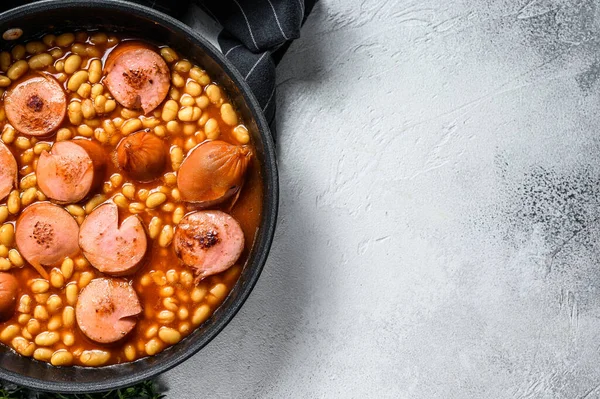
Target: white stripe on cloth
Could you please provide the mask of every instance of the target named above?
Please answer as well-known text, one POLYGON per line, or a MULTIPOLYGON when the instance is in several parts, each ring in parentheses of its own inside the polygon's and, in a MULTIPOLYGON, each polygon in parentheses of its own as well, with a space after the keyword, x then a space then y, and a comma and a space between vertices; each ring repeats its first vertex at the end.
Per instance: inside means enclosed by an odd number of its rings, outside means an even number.
POLYGON ((269 52, 265 52, 256 62, 250 70, 245 77, 245 79, 246 81, 256 67, 268 53, 269 52))
POLYGON ((263 113, 267 109, 272 99, 275 92, 275 86, 272 90, 271 94, 267 102, 263 108, 263 113))
POLYGON ((283 37, 286 41, 289 40, 289 39, 284 32, 280 24, 280 22, 278 16, 274 7, 271 1, 272 0, 268 0, 269 3, 272 9, 276 21, 280 31, 283 37))
POLYGON ((298 1, 300 4, 302 17, 301 18, 301 22, 304 18, 304 15, 305 11, 304 6, 305 8, 304 0, 298 0, 298 1))
POLYGON ((259 48, 253 34, 253 32, 249 23, 249 21, 244 10, 237 0, 233 0, 237 5, 239 7, 246 22, 251 38, 257 50, 259 49, 259 48))
POLYGON ((235 49, 236 49, 243 46, 243 44, 238 44, 240 45, 237 45, 229 49, 224 55, 227 56, 235 49))

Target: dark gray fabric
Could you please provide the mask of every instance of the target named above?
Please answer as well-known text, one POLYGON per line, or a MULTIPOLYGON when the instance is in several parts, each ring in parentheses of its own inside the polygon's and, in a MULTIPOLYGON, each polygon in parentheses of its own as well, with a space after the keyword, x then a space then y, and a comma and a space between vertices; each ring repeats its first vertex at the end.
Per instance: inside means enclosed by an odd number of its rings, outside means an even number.
POLYGON ((292 41, 300 36, 300 29, 315 4, 316 0, 231 0, 213 1, 197 0, 198 4, 210 15, 222 25, 224 29, 219 36, 218 40, 222 51, 227 57, 240 71, 252 89, 274 131, 275 127, 274 119, 275 115, 276 77, 275 68, 292 41))
MULTIPOLYGON (((300 36, 300 29, 317 0, 195 0, 198 5, 223 26, 223 30, 219 36, 218 41, 222 51, 226 56, 238 69, 245 78, 262 107, 264 113, 274 132, 276 84, 276 75, 275 68, 292 41, 300 36)), ((130 0, 156 9, 179 18, 183 16, 189 5, 189 0, 130 0)), ((33 2, 25 0, 0 0, 0 11, 23 4, 33 2)))

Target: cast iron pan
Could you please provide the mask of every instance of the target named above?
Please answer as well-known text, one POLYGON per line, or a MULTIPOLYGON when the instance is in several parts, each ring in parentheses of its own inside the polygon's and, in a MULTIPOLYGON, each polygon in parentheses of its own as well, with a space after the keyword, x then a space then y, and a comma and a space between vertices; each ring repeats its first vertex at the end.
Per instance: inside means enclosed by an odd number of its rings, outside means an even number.
MULTIPOLYGON (((204 67, 226 90, 244 118, 251 133, 261 167, 261 171, 264 187, 263 212, 260 224, 252 250, 239 280, 229 296, 211 318, 181 342, 156 355, 130 363, 98 368, 68 367, 56 367, 21 356, 0 344, 0 378, 29 388, 55 392, 81 393, 103 391, 127 386, 155 376, 179 364, 197 352, 218 334, 235 315, 251 292, 264 266, 274 234, 278 204, 278 182, 274 146, 267 123, 257 102, 243 78, 231 63, 205 39, 177 20, 149 8, 117 0, 65 0, 61 1, 45 1, 24 6, 0 14, 0 34, 9 28, 21 28, 24 33, 18 42, 39 38, 44 34, 77 30, 102 30, 136 37, 171 46, 192 61, 204 67)), ((0 51, 9 48, 16 43, 0 40, 0 51)))

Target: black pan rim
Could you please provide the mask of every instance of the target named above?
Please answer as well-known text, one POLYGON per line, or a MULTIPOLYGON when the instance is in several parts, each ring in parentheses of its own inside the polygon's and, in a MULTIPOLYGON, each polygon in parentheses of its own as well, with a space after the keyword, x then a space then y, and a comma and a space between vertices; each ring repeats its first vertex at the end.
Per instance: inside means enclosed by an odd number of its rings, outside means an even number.
MULTIPOLYGON (((122 388, 157 376, 180 364, 198 352, 220 333, 239 311, 255 286, 265 265, 274 236, 278 210, 279 189, 275 147, 268 125, 260 106, 239 71, 227 60, 223 54, 204 38, 182 22, 156 10, 140 5, 119 0, 46 0, 25 5, 0 13, 0 25, 8 28, 18 26, 15 22, 22 16, 32 13, 38 13, 50 9, 67 9, 77 7, 93 10, 99 8, 110 10, 111 9, 134 13, 163 25, 186 37, 195 46, 199 46, 215 60, 238 87, 249 107, 257 125, 264 149, 265 191, 265 204, 261 226, 264 235, 262 241, 254 244, 258 246, 252 266, 255 272, 251 275, 247 283, 240 288, 240 294, 236 301, 220 315, 219 319, 193 345, 189 350, 160 363, 134 373, 106 381, 98 382, 72 381, 68 383, 41 380, 0 368, 0 379, 36 390, 51 392, 86 393, 99 392, 122 388)), ((73 366, 69 369, 82 369, 77 366, 73 366)), ((107 367, 118 368, 119 364, 107 367)))

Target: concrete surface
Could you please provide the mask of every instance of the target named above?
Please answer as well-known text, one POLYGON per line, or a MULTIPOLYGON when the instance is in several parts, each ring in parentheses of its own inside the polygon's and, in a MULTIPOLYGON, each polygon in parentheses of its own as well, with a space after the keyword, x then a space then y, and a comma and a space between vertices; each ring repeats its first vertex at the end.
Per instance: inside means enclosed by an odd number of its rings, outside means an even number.
POLYGON ((258 285, 238 316, 208 347, 161 378, 170 398, 600 398, 600 82, 600 8, 594 0, 436 0, 323 0, 316 7, 299 40, 294 43, 278 69, 279 158, 281 178, 281 216, 270 258, 258 285))

